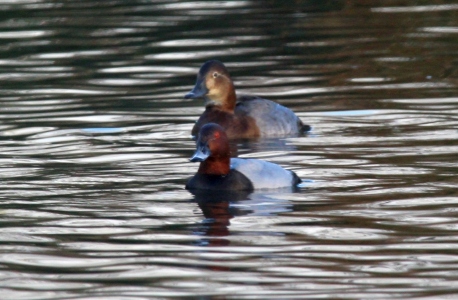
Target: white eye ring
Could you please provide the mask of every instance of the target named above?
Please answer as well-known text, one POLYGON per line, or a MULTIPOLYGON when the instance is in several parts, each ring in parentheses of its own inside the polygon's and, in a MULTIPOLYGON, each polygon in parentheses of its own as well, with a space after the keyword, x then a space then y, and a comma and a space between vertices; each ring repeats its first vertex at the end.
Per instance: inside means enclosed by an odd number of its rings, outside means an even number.
POLYGON ((214 72, 213 75, 214 78, 217 78, 218 77, 218 73, 216 72, 214 72))

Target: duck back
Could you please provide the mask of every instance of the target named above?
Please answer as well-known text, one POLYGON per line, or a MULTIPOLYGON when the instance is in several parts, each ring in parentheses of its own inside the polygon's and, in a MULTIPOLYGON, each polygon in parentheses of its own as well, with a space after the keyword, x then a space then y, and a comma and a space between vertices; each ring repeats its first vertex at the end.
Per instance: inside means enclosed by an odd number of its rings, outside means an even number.
POLYGON ((294 172, 287 170, 276 164, 261 160, 254 159, 231 158, 231 169, 239 172, 251 181, 254 189, 271 189, 295 186, 302 181, 294 172))
POLYGON ((235 110, 235 115, 244 115, 255 120, 257 126, 262 137, 269 137, 292 136, 307 131, 307 129, 302 122, 295 114, 292 110, 275 102, 265 99, 253 96, 241 96, 238 100, 235 110))

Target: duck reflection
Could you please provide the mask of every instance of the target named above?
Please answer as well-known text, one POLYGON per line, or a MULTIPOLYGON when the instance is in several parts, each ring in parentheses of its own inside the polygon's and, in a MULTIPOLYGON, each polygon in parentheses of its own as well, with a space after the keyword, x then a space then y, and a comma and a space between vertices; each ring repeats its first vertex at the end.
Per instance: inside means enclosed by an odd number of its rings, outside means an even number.
MULTIPOLYGON (((254 215, 264 216, 271 215, 292 210, 292 205, 289 201, 272 197, 276 194, 265 194, 256 192, 252 193, 245 191, 219 191, 197 190, 190 191, 194 196, 194 200, 198 205, 202 212, 205 218, 202 224, 196 232, 196 234, 208 237, 199 241, 199 245, 204 246, 226 246, 230 244, 230 240, 223 237, 230 235, 230 220, 235 217, 254 215)), ((288 188, 287 192, 291 192, 293 190, 288 188)))
MULTIPOLYGON (((297 151, 297 145, 291 142, 285 138, 264 138, 262 139, 234 139, 229 141, 231 157, 238 157, 238 155, 246 153, 265 152, 271 151, 274 152, 290 152, 297 151)), ((306 136, 311 136, 312 134, 310 133, 306 136)), ((194 141, 197 138, 193 137, 194 141)))
POLYGON ((204 215, 205 219, 198 231, 198 234, 213 238, 209 239, 200 240, 200 245, 207 246, 224 246, 230 243, 228 239, 220 238, 229 235, 229 229, 230 221, 233 217, 242 213, 232 206, 231 203, 232 203, 249 199, 250 192, 246 191, 220 191, 198 190, 193 190, 189 191, 194 195, 194 200, 198 205, 204 215))
POLYGON ((244 139, 237 139, 230 142, 231 156, 236 157, 240 154, 247 153, 270 152, 292 152, 297 150, 297 144, 291 143, 288 139, 280 138, 265 138, 263 139, 250 139, 252 140, 244 139))

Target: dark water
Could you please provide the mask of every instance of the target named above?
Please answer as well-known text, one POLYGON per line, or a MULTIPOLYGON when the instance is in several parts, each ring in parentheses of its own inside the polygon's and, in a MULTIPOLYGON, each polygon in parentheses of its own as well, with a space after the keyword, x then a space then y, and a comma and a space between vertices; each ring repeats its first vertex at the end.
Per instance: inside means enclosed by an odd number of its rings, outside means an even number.
POLYGON ((0 293, 2 299, 453 299, 458 295, 458 5, 452 1, 141 1, 88 1, 6 0, 0 4, 0 293), (195 147, 189 132, 203 108, 203 102, 182 99, 193 85, 200 64, 211 57, 225 61, 240 92, 259 94, 292 108, 314 131, 305 137, 238 143, 238 155, 270 160, 294 171, 305 180, 298 192, 277 191, 211 196, 193 195, 184 189, 185 180, 196 171, 197 165, 187 162, 195 147))

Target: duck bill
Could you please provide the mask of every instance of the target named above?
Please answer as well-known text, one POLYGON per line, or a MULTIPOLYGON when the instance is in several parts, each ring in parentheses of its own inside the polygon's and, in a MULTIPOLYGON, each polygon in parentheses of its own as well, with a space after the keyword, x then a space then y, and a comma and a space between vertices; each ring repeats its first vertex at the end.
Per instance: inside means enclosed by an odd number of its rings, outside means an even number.
POLYGON ((208 90, 205 85, 203 81, 204 80, 199 79, 198 80, 196 83, 196 84, 192 90, 184 96, 185 99, 189 99, 204 98, 204 97, 208 92, 208 90))
POLYGON ((205 147, 197 147, 197 148, 194 154, 190 159, 191 162, 202 162, 206 160, 209 156, 210 155, 210 151, 205 147))

